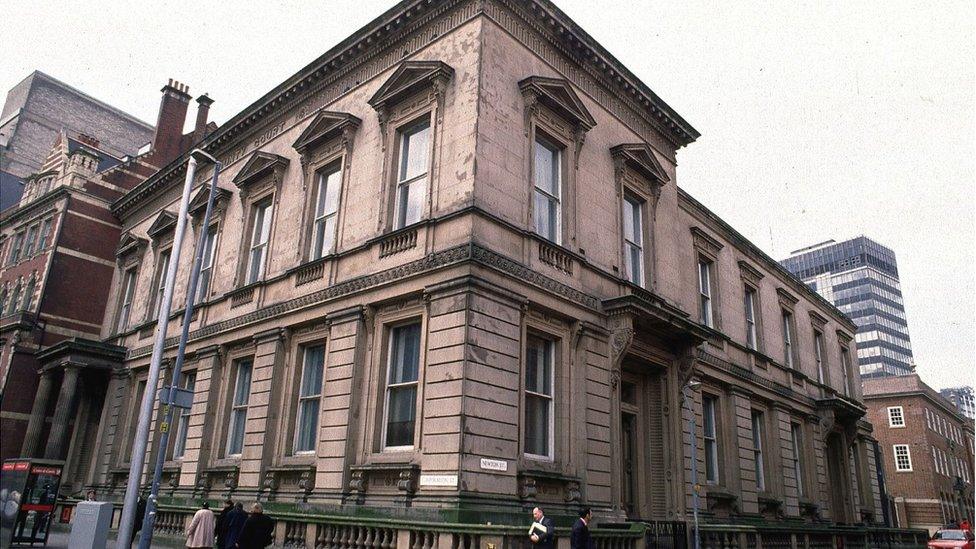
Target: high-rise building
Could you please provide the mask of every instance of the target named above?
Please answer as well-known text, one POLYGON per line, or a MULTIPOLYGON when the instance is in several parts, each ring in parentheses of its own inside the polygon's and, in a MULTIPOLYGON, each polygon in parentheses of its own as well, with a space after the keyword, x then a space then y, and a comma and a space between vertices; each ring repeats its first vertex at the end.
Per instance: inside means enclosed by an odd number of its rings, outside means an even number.
POLYGON ((892 250, 864 236, 838 243, 831 240, 795 251, 781 263, 801 280, 850 317, 858 326, 856 338, 861 376, 865 378, 909 374, 914 371, 913 359, 895 255, 892 250))
POLYGON ((976 419, 976 399, 974 399, 974 392, 973 387, 969 386, 959 386, 961 387, 945 388, 940 391, 940 394, 954 404, 959 412, 970 420, 976 419))

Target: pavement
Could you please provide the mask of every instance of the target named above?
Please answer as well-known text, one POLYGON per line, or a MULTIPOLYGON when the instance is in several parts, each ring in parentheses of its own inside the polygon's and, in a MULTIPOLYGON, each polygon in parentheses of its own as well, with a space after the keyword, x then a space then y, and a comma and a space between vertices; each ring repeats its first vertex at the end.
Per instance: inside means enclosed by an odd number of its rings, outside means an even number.
MULTIPOLYGON (((47 545, 43 546, 39 544, 34 545, 35 548, 45 547, 49 549, 69 549, 69 530, 52 530, 49 536, 47 545)), ((185 540, 180 538, 164 537, 157 536, 153 540, 151 547, 156 548, 180 548, 185 547, 185 540)), ((110 532, 109 539, 106 549, 119 549, 116 544, 115 540, 116 532, 110 532)), ((31 547, 29 544, 16 547, 31 547)), ((132 545, 137 548, 138 542, 132 545)))

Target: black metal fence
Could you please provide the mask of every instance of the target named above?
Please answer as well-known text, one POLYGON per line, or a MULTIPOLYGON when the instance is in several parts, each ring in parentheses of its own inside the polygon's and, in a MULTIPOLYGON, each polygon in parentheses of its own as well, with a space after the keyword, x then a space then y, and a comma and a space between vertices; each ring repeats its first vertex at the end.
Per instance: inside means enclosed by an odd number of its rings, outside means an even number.
POLYGON ((687 523, 680 521, 649 521, 645 523, 647 527, 644 537, 645 545, 646 549, 684 549, 689 546, 687 537, 688 533, 687 523))

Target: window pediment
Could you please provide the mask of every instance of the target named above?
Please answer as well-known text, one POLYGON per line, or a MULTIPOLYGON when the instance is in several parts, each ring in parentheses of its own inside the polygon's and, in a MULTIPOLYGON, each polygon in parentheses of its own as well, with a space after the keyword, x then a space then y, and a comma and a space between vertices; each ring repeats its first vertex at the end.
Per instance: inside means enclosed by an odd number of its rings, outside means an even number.
POLYGON ((147 230, 147 233, 152 239, 157 240, 168 232, 174 229, 177 221, 177 216, 169 211, 163 210, 156 218, 152 224, 147 230))
POLYGON ((755 286, 758 287, 760 279, 764 278, 764 274, 744 260, 739 260, 738 264, 741 276, 755 286))
POLYGON ((703 251, 715 257, 717 257, 722 248, 724 247, 722 243, 717 240, 700 228, 694 225, 690 230, 693 236, 695 246, 699 251, 703 251))
POLYGON ((582 131, 587 131, 596 125, 596 121, 588 111, 567 80, 537 76, 531 76, 519 82, 519 87, 522 93, 527 99, 527 105, 537 100, 575 125, 582 131))
POLYGON ((777 292, 780 303, 783 307, 792 309, 799 301, 799 299, 789 292, 783 288, 777 288, 777 292))
MULTIPOLYGON (((188 206, 188 211, 191 216, 202 216, 205 212, 210 193, 210 184, 204 184, 191 199, 188 206)), ((229 190, 220 187, 216 187, 216 191, 213 208, 215 212, 219 210, 226 204, 232 194, 229 190)))
POLYGON ((357 117, 348 113, 320 110, 292 146, 300 155, 305 156, 310 148, 323 143, 333 138, 340 136, 348 140, 360 125, 362 121, 357 117))
POLYGON ((126 232, 122 237, 116 250, 116 254, 117 258, 121 259, 134 254, 137 256, 141 255, 143 249, 147 246, 148 242, 147 240, 139 237, 137 237, 128 232, 126 232))
POLYGON ((279 155, 262 151, 256 151, 251 156, 239 173, 234 177, 233 181, 239 188, 243 189, 257 182, 269 174, 273 174, 277 182, 281 180, 281 176, 289 162, 287 158, 279 155))
POLYGON ((670 179, 663 167, 657 159, 648 145, 644 143, 619 144, 609 149, 617 167, 627 166, 658 186, 665 185, 670 179))
POLYGON ((382 111, 426 86, 441 88, 453 77, 454 69, 442 61, 406 61, 399 66, 372 97, 368 100, 368 104, 378 111, 382 111))

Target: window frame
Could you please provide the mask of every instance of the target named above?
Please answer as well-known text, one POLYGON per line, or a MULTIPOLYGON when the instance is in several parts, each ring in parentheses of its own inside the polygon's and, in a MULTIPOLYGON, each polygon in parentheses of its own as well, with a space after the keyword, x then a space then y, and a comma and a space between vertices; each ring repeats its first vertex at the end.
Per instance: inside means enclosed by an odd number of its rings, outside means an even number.
POLYGON ((34 256, 36 251, 35 247, 39 231, 40 223, 32 223, 27 229, 25 238, 23 244, 23 248, 21 252, 21 259, 28 259, 34 256))
POLYGON ((802 425, 791 421, 790 426, 791 445, 793 452, 793 468, 795 476, 798 496, 803 497, 805 494, 804 466, 802 458, 803 454, 803 436, 802 425))
POLYGON ((699 314, 699 318, 701 323, 710 328, 717 329, 714 301, 715 297, 714 270, 714 262, 715 261, 700 253, 697 260, 697 271, 699 314))
POLYGON ((904 413, 904 406, 890 406, 886 408, 889 428, 906 428, 906 419, 904 413), (896 413, 897 411, 897 418, 900 422, 896 422, 896 413))
POLYGON ((22 259, 21 255, 22 251, 21 249, 23 245, 26 233, 26 229, 21 229, 14 234, 11 241, 11 245, 6 264, 7 266, 14 265, 22 259))
POLYGON ((152 290, 150 306, 148 310, 148 315, 147 322, 158 320, 165 291, 166 277, 169 266, 169 262, 172 261, 172 247, 165 247, 158 250, 156 254, 156 258, 154 266, 154 270, 152 290))
POLYGON ((826 352, 824 335, 822 331, 814 328, 813 333, 813 337, 814 355, 817 372, 817 381, 822 385, 827 385, 828 381, 827 374, 829 368, 826 361, 826 352))
POLYGON ((312 201, 310 213, 311 222, 306 259, 313 261, 327 257, 334 254, 338 246, 339 222, 341 208, 343 203, 344 181, 344 155, 325 163, 314 172, 314 183, 312 191, 312 201), (330 178, 333 174, 336 178, 334 182, 338 187, 336 193, 335 208, 331 213, 325 212, 319 216, 318 210, 319 202, 323 200, 323 192, 328 190, 330 186, 330 178), (326 229, 330 218, 334 219, 330 245, 326 248, 325 244, 328 236, 326 229), (317 227, 322 223, 322 242, 317 242, 319 232, 317 227))
POLYGON ((710 485, 719 485, 721 481, 721 452, 719 447, 720 443, 717 408, 719 407, 720 400, 718 396, 710 394, 702 394, 702 423, 703 457, 705 464, 705 484, 710 485), (713 477, 709 477, 709 459, 712 463, 713 477), (709 433, 708 425, 711 425, 711 433, 709 433))
POLYGON ((396 149, 394 157, 392 195, 393 205, 390 223, 391 229, 395 231, 409 227, 421 222, 428 218, 431 193, 431 173, 433 169, 434 153, 434 138, 435 126, 431 110, 411 118, 408 122, 398 125, 394 132, 395 137, 396 149), (405 150, 410 155, 409 137, 417 134, 424 130, 428 131, 427 144, 427 155, 425 171, 410 177, 406 177, 404 161, 410 158, 403 155, 405 150), (402 205, 402 189, 407 188, 407 196, 409 201, 409 188, 423 179, 424 187, 420 210, 417 219, 410 221, 405 217, 410 208, 402 205), (401 223, 401 213, 403 218, 401 223))
POLYGON ((895 472, 913 472, 913 468, 910 450, 910 445, 906 444, 893 444, 893 453, 895 468, 895 472), (899 449, 904 449, 904 453, 903 456, 907 462, 907 467, 902 467, 902 465, 899 461, 899 449))
POLYGON ((750 418, 751 420, 754 463, 754 472, 756 476, 756 489, 760 492, 765 492, 767 488, 766 481, 766 468, 764 452, 765 432, 765 414, 760 410, 752 409, 750 418))
POLYGON ((325 341, 312 341, 301 346, 301 370, 298 378, 297 389, 295 397, 294 432, 291 446, 292 456, 316 455, 322 426, 321 418, 325 384, 325 377, 327 364, 327 346, 325 341), (302 395, 308 369, 309 349, 321 348, 321 369, 318 392, 313 394, 302 395), (303 404, 312 400, 317 401, 315 409, 315 418, 312 439, 312 449, 302 449, 298 447, 302 441, 302 433, 304 410, 303 404))
POLYGON ((757 352, 760 351, 760 347, 758 311, 758 289, 749 283, 743 284, 743 303, 745 315, 744 316, 746 328, 746 347, 757 352))
POLYGON ((380 418, 380 435, 379 446, 382 453, 391 453, 410 452, 418 449, 418 430, 421 426, 420 408, 423 402, 422 388, 423 384, 425 355, 424 351, 425 341, 424 333, 426 324, 422 318, 414 317, 384 325, 385 351, 383 360, 382 411, 380 418), (417 374, 415 380, 396 383, 394 389, 402 389, 412 385, 415 389, 414 398, 414 422, 412 440, 411 445, 388 445, 388 440, 390 417, 390 405, 392 365, 394 346, 395 342, 394 335, 396 330, 402 329, 416 325, 418 330, 417 351, 417 374))
POLYGON ((254 356, 246 356, 232 360, 232 371, 231 382, 228 386, 229 391, 228 400, 225 440, 223 451, 224 458, 236 459, 241 457, 243 452, 247 425, 247 416, 249 409, 251 387, 253 383, 254 356), (244 394, 244 402, 237 402, 237 398, 241 388, 241 366, 248 363, 247 390, 244 394), (235 421, 237 414, 243 414, 243 420, 241 424, 240 441, 240 448, 238 452, 232 452, 232 443, 236 436, 237 423, 235 421))
POLYGON ((536 129, 532 142, 531 169, 532 190, 531 207, 532 211, 531 226, 532 232, 547 241, 557 245, 563 245, 563 230, 564 226, 563 213, 563 198, 566 192, 565 186, 566 174, 565 162, 567 145, 543 130, 536 129), (537 157, 537 149, 540 145, 554 156, 553 165, 556 195, 543 188, 539 184, 537 157), (541 193, 548 203, 555 205, 555 226, 551 227, 553 233, 552 237, 541 233, 537 224, 537 196, 541 193))
POLYGON ((556 446, 555 442, 556 426, 556 376, 558 345, 558 338, 533 330, 527 330, 524 346, 524 354, 525 358, 522 375, 522 399, 524 403, 521 415, 522 427, 521 431, 522 449, 522 457, 526 459, 545 462, 554 462, 556 446), (548 415, 546 439, 546 454, 538 454, 528 451, 528 430, 531 423, 527 420, 529 409, 527 403, 529 398, 540 399, 546 402, 548 409, 548 415), (547 351, 549 394, 530 390, 528 384, 529 362, 529 344, 532 339, 544 342, 547 351))
POLYGON ((275 198, 273 194, 267 194, 254 200, 249 207, 245 246, 245 262, 242 280, 244 286, 259 283, 266 279, 268 259, 270 254, 270 246, 273 234, 275 207, 275 198), (259 247, 261 251, 257 275, 252 278, 252 274, 254 263, 254 253, 259 247), (258 234, 258 213, 262 213, 260 236, 264 241, 256 243, 255 239, 258 234), (263 230, 267 226, 267 231, 263 230))
POLYGON ((131 317, 132 307, 134 300, 136 281, 139 269, 137 265, 133 265, 122 269, 122 280, 121 291, 119 295, 119 302, 116 310, 115 327, 115 333, 120 333, 125 331, 128 327, 131 317))
POLYGON ((196 303, 205 303, 212 293, 216 260, 220 237, 220 231, 219 222, 212 222, 206 228, 203 254, 201 257, 201 265, 197 289, 196 303))
POLYGON ((798 362, 796 359, 797 348, 796 350, 795 325, 795 319, 793 311, 786 308, 781 308, 781 327, 783 339, 784 353, 784 366, 788 369, 794 370, 798 369, 798 362))
MULTIPOLYGON (((624 229, 622 241, 624 252, 624 263, 625 278, 630 282, 641 287, 645 287, 647 258, 645 248, 647 227, 645 221, 646 217, 645 212, 648 201, 631 192, 625 192, 622 199, 623 219, 626 220, 629 213, 632 219, 636 213, 636 221, 631 220, 634 235, 627 235, 624 229), (631 250, 636 250, 639 259, 636 263, 638 272, 636 278, 633 272, 634 262, 631 250), (635 235, 640 239, 634 243, 630 237, 635 235)), ((622 225, 623 229, 627 226, 626 221, 622 225)))
MULTIPOLYGON (((192 407, 190 408, 181 408, 176 410, 177 415, 176 424, 174 431, 174 440, 171 455, 171 460, 181 460, 185 457, 190 418, 192 414, 192 407)), ((182 388, 188 390, 195 396, 197 370, 192 370, 184 373, 181 377, 182 384, 182 388)))

